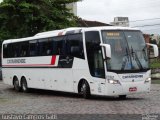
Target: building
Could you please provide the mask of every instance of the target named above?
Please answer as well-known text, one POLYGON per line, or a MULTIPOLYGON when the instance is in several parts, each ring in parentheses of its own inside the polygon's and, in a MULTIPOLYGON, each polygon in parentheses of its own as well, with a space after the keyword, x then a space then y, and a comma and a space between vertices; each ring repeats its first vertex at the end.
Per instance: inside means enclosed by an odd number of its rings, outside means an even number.
POLYGON ((104 23, 97 21, 92 21, 86 20, 79 18, 77 18, 77 21, 78 27, 90 27, 103 26, 112 26, 112 25, 104 23))
POLYGON ((110 23, 110 24, 116 26, 129 27, 129 18, 127 17, 115 17, 114 20, 115 21, 110 23))

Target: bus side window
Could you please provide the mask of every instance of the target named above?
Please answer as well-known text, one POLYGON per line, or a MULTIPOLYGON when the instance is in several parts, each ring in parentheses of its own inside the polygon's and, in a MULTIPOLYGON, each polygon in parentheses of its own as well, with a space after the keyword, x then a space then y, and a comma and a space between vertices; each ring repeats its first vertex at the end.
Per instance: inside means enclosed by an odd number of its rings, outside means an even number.
POLYGON ((67 55, 69 55, 75 57, 84 59, 84 54, 83 43, 82 34, 76 34, 72 35, 68 35, 66 45, 68 46, 66 47, 67 55))
POLYGON ((57 36, 59 37, 54 37, 53 40, 53 53, 52 51, 53 55, 62 55, 63 53, 63 49, 62 51, 63 48, 64 36, 57 36))
POLYGON ((53 47, 53 40, 50 38, 49 37, 45 43, 45 50, 47 55, 52 55, 53 47))
POLYGON ((27 40, 26 42, 20 43, 19 42, 20 50, 20 57, 28 57, 29 53, 28 55, 29 51, 29 42, 27 40))
POLYGON ((39 40, 38 41, 38 53, 39 51, 38 55, 41 56, 46 56, 45 45, 45 39, 41 39, 39 40))
POLYGON ((7 54, 6 58, 12 58, 13 56, 13 52, 14 54, 13 48, 12 50, 13 43, 9 43, 7 46, 7 52, 6 50, 7 54), (12 52, 11 53, 11 51, 12 51, 12 52))
POLYGON ((40 39, 39 42, 38 46, 39 50, 39 55, 42 56, 46 56, 51 55, 52 46, 52 42, 50 38, 46 38, 44 39, 40 39))
POLYGON ((38 46, 38 41, 36 40, 32 40, 34 41, 29 41, 29 56, 32 56, 30 57, 34 56, 38 56, 38 48, 37 50, 38 46))
POLYGON ((53 49, 54 45, 53 46, 54 42, 53 38, 47 38, 38 40, 39 41, 38 44, 38 50, 39 48, 38 52, 39 50, 39 55, 42 56, 49 56, 54 54, 54 53, 53 49))
POLYGON ((10 56, 14 58, 15 57, 20 57, 20 43, 12 43, 12 48, 11 48, 13 52, 12 56, 10 56))
POLYGON ((3 47, 3 58, 8 58, 9 56, 8 52, 9 46, 9 44, 4 44, 3 47))

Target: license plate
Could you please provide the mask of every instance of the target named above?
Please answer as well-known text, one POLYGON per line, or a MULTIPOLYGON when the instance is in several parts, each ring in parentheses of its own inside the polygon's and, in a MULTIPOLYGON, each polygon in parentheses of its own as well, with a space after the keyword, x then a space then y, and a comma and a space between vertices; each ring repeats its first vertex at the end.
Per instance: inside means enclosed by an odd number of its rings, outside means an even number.
POLYGON ((129 90, 129 92, 133 92, 137 91, 137 87, 130 87, 129 90))

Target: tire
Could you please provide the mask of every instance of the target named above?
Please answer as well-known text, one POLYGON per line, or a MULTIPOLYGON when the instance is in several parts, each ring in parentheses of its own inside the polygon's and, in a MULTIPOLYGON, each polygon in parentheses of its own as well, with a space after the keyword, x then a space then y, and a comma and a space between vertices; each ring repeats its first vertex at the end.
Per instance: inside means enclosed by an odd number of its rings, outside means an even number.
POLYGON ((124 100, 126 99, 127 95, 119 95, 119 99, 124 100))
POLYGON ((22 91, 26 93, 29 91, 26 79, 23 77, 21 81, 21 83, 22 91))
POLYGON ((90 94, 90 88, 88 83, 86 82, 88 81, 83 81, 83 82, 80 89, 81 91, 81 95, 82 93, 83 98, 88 99, 89 99, 91 95, 90 94))
POLYGON ((21 90, 21 86, 19 84, 18 78, 16 76, 13 81, 13 85, 15 90, 18 92, 22 91, 21 90))

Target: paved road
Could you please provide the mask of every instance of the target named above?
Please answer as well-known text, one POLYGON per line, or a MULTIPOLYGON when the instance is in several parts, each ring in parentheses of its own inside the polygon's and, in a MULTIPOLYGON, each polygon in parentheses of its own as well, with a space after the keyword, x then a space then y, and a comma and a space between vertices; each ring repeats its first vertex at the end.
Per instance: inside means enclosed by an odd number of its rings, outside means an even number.
MULTIPOLYGON (((130 94, 126 100, 119 100, 116 96, 115 98, 111 97, 92 97, 92 99, 87 100, 82 98, 76 94, 65 93, 49 91, 39 90, 33 90, 29 93, 19 93, 14 91, 12 87, 13 86, 4 85, 0 80, 0 114, 7 114, 12 113, 17 114, 21 113, 22 114, 28 114, 26 113, 33 114, 78 114, 76 115, 77 117, 79 113, 81 117, 86 117, 87 115, 83 115, 85 114, 89 114, 88 115, 88 120, 92 118, 89 117, 96 118, 97 119, 94 115, 100 118, 100 114, 104 114, 102 116, 106 114, 111 114, 112 118, 114 113, 121 116, 122 113, 126 119, 128 115, 124 114, 130 114, 129 116, 133 116, 134 119, 134 114, 140 115, 139 116, 141 120, 143 114, 144 115, 156 115, 160 118, 160 106, 160 85, 156 84, 152 85, 152 88, 150 93, 131 95, 130 94)), ((64 115, 59 115, 60 117, 64 115)), ((67 117, 71 117, 73 116, 69 116, 67 117)))

